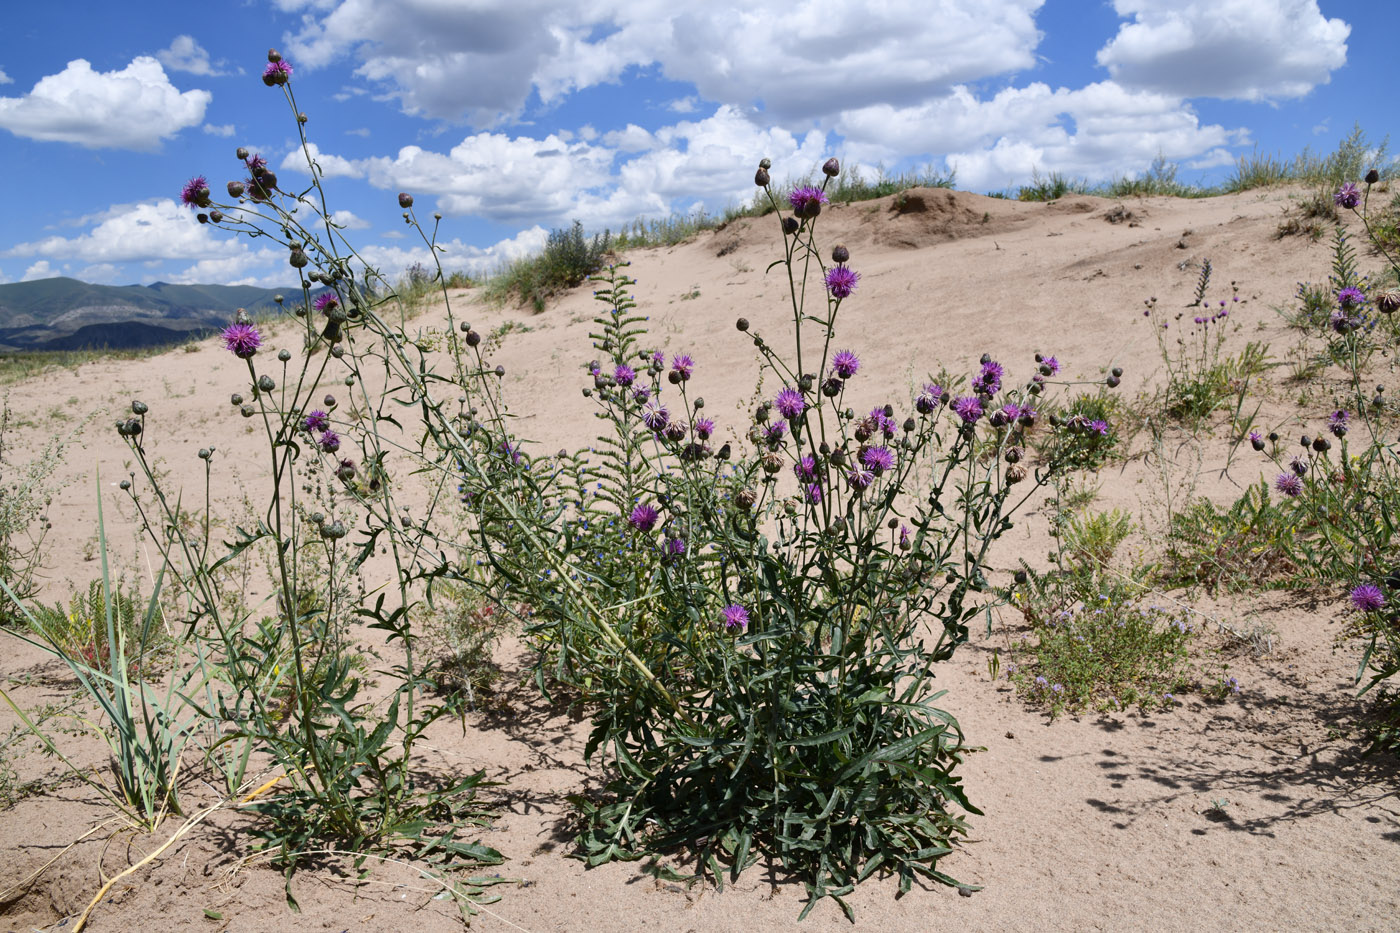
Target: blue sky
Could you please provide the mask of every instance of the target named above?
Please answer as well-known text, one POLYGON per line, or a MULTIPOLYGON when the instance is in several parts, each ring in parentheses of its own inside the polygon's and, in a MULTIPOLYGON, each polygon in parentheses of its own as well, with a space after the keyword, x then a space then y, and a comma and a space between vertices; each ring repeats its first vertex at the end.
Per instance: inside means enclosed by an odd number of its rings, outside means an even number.
POLYGON ((1219 181, 1240 154, 1329 150, 1359 122, 1374 142, 1397 126, 1393 39, 1400 24, 1400 3, 1359 0, 852 0, 714 0, 685 9, 671 0, 211 0, 199 4, 144 0, 133 4, 10 3, 0 41, 0 160, 12 182, 0 220, 0 283, 62 275, 115 285, 151 281, 287 284, 286 252, 198 223, 177 197, 188 177, 206 175, 216 195, 243 172, 233 153, 241 145, 263 155, 288 188, 305 186, 293 122, 281 92, 261 84, 267 48, 277 46, 294 68, 292 85, 326 176, 331 207, 363 254, 391 276, 427 255, 403 225, 395 194, 410 190, 422 217, 440 210, 446 267, 480 273, 541 246, 549 230, 580 219, 590 231, 699 207, 717 211, 751 196, 754 164, 766 155, 779 179, 810 174, 829 154, 866 167, 957 169, 958 187, 985 193, 1055 171, 1094 181, 1144 172, 1159 153, 1179 164, 1181 181, 1219 181))

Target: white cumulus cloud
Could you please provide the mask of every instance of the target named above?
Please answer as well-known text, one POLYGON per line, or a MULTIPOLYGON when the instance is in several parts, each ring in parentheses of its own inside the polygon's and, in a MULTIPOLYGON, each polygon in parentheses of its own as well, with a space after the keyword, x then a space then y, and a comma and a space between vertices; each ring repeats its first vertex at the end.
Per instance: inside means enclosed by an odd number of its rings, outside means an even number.
POLYGON ((304 153, 300 145, 292 148, 279 166, 279 171, 291 171, 303 174, 308 174, 308 156, 319 166, 322 176, 326 178, 344 177, 357 178, 364 176, 364 168, 347 158, 321 152, 316 144, 308 142, 304 153))
MULTIPOLYGON (((515 260, 537 253, 542 250, 548 238, 548 231, 539 226, 533 226, 512 237, 484 248, 468 245, 456 239, 439 244, 438 260, 446 272, 464 271, 471 276, 481 276, 492 272, 515 260)), ((415 263, 420 263, 430 269, 434 268, 432 255, 426 247, 369 246, 359 250, 360 255, 389 280, 393 280, 415 263)))
POLYGON ((198 224, 193 212, 170 198, 155 201, 116 205, 89 218, 92 229, 73 237, 51 236, 40 240, 18 244, 5 252, 9 256, 81 261, 90 264, 216 258, 235 258, 250 253, 246 244, 211 226, 198 224))
POLYGON ((156 58, 169 69, 204 76, 216 76, 227 73, 222 70, 223 62, 216 65, 210 61, 209 53, 190 35, 179 35, 174 39, 169 47, 156 53, 156 58))
POLYGON ((1324 18, 1315 0, 1113 0, 1119 16, 1132 17, 1098 53, 1097 60, 1119 84, 1185 97, 1208 97, 1252 100, 1296 98, 1329 81, 1331 72, 1345 64, 1350 26, 1341 20, 1324 18))
POLYGON ((235 132, 235 124, 229 124, 215 125, 209 124, 204 124, 202 128, 203 132, 207 134, 222 137, 232 137, 235 132))
POLYGON ((3 69, 0 69, 0 85, 8 84, 13 83, 13 79, 6 74, 3 69))
POLYGON ((160 63, 155 58, 137 57, 124 70, 96 73, 85 59, 72 60, 62 72, 42 78, 29 93, 21 97, 0 97, 0 127, 20 136, 38 140, 74 143, 90 148, 118 148, 146 151, 157 149, 161 141, 201 122, 212 95, 204 90, 179 91, 169 81, 160 63))
POLYGON ((28 267, 21 277, 21 281, 31 281, 59 276, 61 273, 52 269, 48 260, 39 260, 28 267))

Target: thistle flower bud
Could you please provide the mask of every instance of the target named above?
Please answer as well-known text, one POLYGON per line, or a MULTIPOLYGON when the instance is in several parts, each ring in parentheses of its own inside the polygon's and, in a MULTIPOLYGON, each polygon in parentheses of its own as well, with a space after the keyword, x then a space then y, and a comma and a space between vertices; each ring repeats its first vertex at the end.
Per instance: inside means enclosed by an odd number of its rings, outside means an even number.
POLYGON ((1017 585, 1025 585, 1029 579, 1027 572, 1024 570, 1018 570, 1014 575, 1014 580, 1017 585))
POLYGON ((209 460, 212 455, 212 451, 208 448, 201 448, 198 452, 197 456, 202 460, 209 460))
POLYGON ((240 393, 235 393, 231 395, 230 401, 232 405, 236 407, 242 405, 244 401, 244 397, 240 393))
POLYGON ((139 416, 144 415, 149 411, 147 404, 138 400, 133 400, 130 406, 132 413, 139 416))
POLYGON ((1263 451, 1266 445, 1262 437, 1251 437, 1251 446, 1256 451, 1263 451))
POLYGON ((838 175, 840 171, 839 161, 833 157, 826 160, 821 169, 825 175, 829 177, 834 177, 838 175))
POLYGON ((1367 185, 1372 185, 1378 183, 1380 179, 1380 175, 1377 169, 1373 168, 1366 173, 1364 179, 1367 185))
POLYGON ((350 460, 342 460, 336 471, 336 475, 340 480, 348 482, 355 477, 355 464, 350 460))
POLYGON ((207 224, 209 221, 209 216, 206 214, 201 212, 196 215, 197 222, 201 224, 207 224))
POLYGON ((726 442, 715 455, 717 460, 725 461, 729 460, 732 454, 732 448, 730 443, 726 442))
POLYGON ((250 155, 249 150, 245 147, 238 147, 236 151, 236 158, 240 161, 246 162, 250 155))
POLYGON ((307 115, 303 112, 299 112, 297 115, 297 119, 299 124, 305 124, 309 121, 307 115))
POLYGON ((275 381, 269 375, 263 375, 259 377, 257 385, 260 391, 265 392, 272 392, 275 388, 275 381))
POLYGON ((468 330, 465 337, 465 341, 469 347, 475 347, 479 345, 481 341, 480 333, 473 330, 468 330))
POLYGON ((336 400, 333 395, 328 394, 323 399, 323 405, 329 410, 334 410, 337 406, 336 400))
POLYGON ((759 167, 766 170, 771 169, 772 165, 771 160, 767 158, 760 159, 759 167))
POLYGON ((285 363, 290 361, 291 357, 290 351, 283 349, 278 352, 277 356, 278 360, 285 363))
POLYGON ((755 185, 759 187, 767 187, 770 183, 770 177, 768 171, 763 168, 759 168, 756 172, 754 178, 755 185))
POLYGON ((844 384, 842 380, 836 377, 831 377, 824 381, 821 387, 821 391, 823 395, 829 398, 834 398, 840 394, 844 388, 844 384))
POLYGON ((281 61, 282 57, 279 51, 274 48, 269 48, 267 55, 267 59, 269 63, 277 63, 281 61))
POLYGON ((782 223, 782 228, 784 233, 789 236, 793 235, 799 230, 800 226, 799 222, 794 217, 784 217, 782 223))
POLYGON ((844 466, 848 459, 848 455, 845 448, 837 448, 830 453, 830 462, 835 466, 839 467, 844 466))
POLYGON ((129 491, 132 485, 130 480, 123 479, 119 484, 119 488, 124 491, 129 491))
POLYGON ((251 418, 256 412, 255 407, 250 403, 245 403, 240 408, 240 414, 246 418, 251 418))
POLYGON ((1024 453, 1023 449, 1018 446, 1011 446, 1005 450, 1004 458, 1008 464, 1017 464, 1022 460, 1024 453))
POLYGON ((1319 436, 1313 440, 1311 446, 1314 451, 1321 453, 1328 451, 1332 445, 1325 437, 1319 436))
POLYGON ((403 209, 411 208, 414 202, 412 195, 405 192, 400 192, 398 195, 398 204, 403 209))
POLYGON ((1111 375, 1105 379, 1105 384, 1110 388, 1115 388, 1119 386, 1122 380, 1117 376, 1111 375))
POLYGON ((494 370, 494 374, 499 378, 504 376, 506 371, 504 365, 497 365, 494 370))
POLYGON ((832 249, 831 257, 833 262, 839 264, 848 262, 850 258, 849 250, 843 245, 837 245, 832 249))
POLYGON ((210 221, 217 224, 223 220, 224 216, 221 211, 215 209, 210 212, 209 217, 210 221))
POLYGON ((306 267, 309 263, 309 259, 303 250, 295 248, 290 251, 289 259, 289 263, 292 267, 300 269, 306 267))

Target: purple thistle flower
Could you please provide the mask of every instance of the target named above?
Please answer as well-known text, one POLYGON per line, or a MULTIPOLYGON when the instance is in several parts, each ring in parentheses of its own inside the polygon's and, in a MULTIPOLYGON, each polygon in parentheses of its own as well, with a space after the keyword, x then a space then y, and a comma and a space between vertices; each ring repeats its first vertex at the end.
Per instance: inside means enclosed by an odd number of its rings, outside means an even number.
POLYGON ((1109 427, 1107 423, 1099 418, 1088 422, 1088 428, 1101 436, 1106 437, 1109 435, 1109 427))
POLYGON ((659 350, 653 352, 651 359, 653 366, 660 367, 664 365, 665 356, 663 352, 659 350))
POLYGON ((1265 446, 1265 442, 1261 433, 1255 429, 1249 432, 1248 438, 1253 449, 1257 451, 1262 451, 1265 446))
POLYGON ((306 416, 303 422, 304 429, 309 432, 326 431, 329 427, 329 418, 327 412, 320 410, 314 410, 306 416))
POLYGON ((765 439, 771 443, 777 443, 781 441, 785 434, 787 427, 786 421, 776 421, 766 425, 764 429, 765 439))
POLYGON ((819 505, 822 500, 822 486, 818 483, 812 483, 805 486, 803 493, 804 500, 811 505, 819 505))
POLYGON ((813 482, 817 477, 816 459, 810 455, 805 455, 797 462, 793 466, 794 473, 800 482, 807 483, 813 482))
POLYGON ((504 456, 508 457, 513 465, 520 465, 522 458, 522 454, 519 443, 512 445, 507 441, 503 441, 500 446, 501 452, 504 456))
POLYGON ((895 464, 895 453, 888 448, 883 446, 865 448, 861 454, 861 461, 874 475, 878 476, 885 472, 894 468, 895 464))
POLYGON ((642 532, 649 532, 654 528, 659 517, 659 513, 656 508, 648 504, 639 504, 631 512, 628 518, 628 522, 631 527, 642 532))
POLYGON ((775 398, 775 406, 783 417, 789 420, 793 420, 799 417, 806 409, 807 405, 802 393, 789 387, 784 387, 775 398))
POLYGON ((1383 591, 1376 585, 1367 583, 1359 585, 1352 589, 1349 596, 1352 606, 1358 611, 1364 612, 1379 610, 1387 604, 1383 591))
POLYGON ((832 359, 832 367, 837 376, 844 380, 852 377, 858 372, 860 365, 859 359, 852 351, 844 350, 836 353, 832 359))
POLYGON ((190 179, 182 189, 181 198, 183 204, 189 207, 208 207, 210 203, 208 184, 205 176, 200 175, 190 179))
POLYGON ((614 371, 614 379, 618 386, 625 388, 631 386, 635 380, 636 374, 634 370, 625 364, 617 364, 614 371))
POLYGON ((633 390, 633 398, 636 403, 640 404, 644 404, 651 398, 651 391, 649 387, 641 386, 633 390))
POLYGON ((856 287, 859 280, 860 275, 844 265, 838 265, 829 269, 824 278, 825 284, 831 296, 839 300, 849 297, 856 287))
POLYGON ((1008 403, 1002 406, 1001 411, 1008 421, 1015 421, 1021 416, 1023 409, 1018 405, 1014 403, 1008 403))
POLYGON ((1001 387, 1004 370, 1002 366, 994 360, 983 364, 980 374, 973 380, 973 388, 979 392, 984 392, 988 395, 995 395, 1001 387))
POLYGON ((686 544, 684 540, 679 538, 670 538, 665 543, 663 547, 663 556, 672 559, 677 559, 685 555, 686 551, 686 544))
POLYGON ((1303 488, 1302 478, 1295 474, 1290 472, 1280 474, 1276 479, 1274 484, 1277 491, 1290 497, 1296 497, 1302 494, 1303 488))
POLYGON ((924 384, 920 393, 915 400, 916 410, 922 414, 929 414, 944 400, 945 396, 944 390, 936 384, 924 384))
POLYGON ((269 62, 261 76, 265 86, 284 85, 293 72, 292 66, 286 61, 269 62))
POLYGON ((266 168, 267 162, 260 154, 255 154, 245 161, 245 164, 250 173, 256 175, 266 168))
POLYGON ((647 428, 659 434, 664 431, 670 419, 669 411, 664 405, 658 402, 650 402, 643 411, 642 419, 647 428))
POLYGON ((1346 410, 1338 409, 1331 413, 1328 419, 1328 426, 1331 433, 1340 438, 1347 433, 1350 416, 1346 410))
POLYGON ((241 359, 250 359, 261 346, 261 338, 256 329, 250 324, 236 323, 226 328, 221 335, 225 348, 241 359))
POLYGON ((901 523, 899 533, 899 545, 903 547, 909 544, 911 536, 911 530, 905 525, 901 523))
POLYGON ((714 420, 708 417, 698 417, 693 424, 693 428, 696 435, 700 440, 708 440, 713 433, 715 426, 714 420))
POLYGON ((1366 300, 1365 294, 1358 287, 1351 286, 1338 290, 1336 298, 1339 305, 1345 309, 1365 304, 1366 300))
POLYGON ((331 291, 327 291, 318 296, 313 303, 314 310, 323 314, 328 313, 329 309, 339 306, 340 302, 337 294, 331 291))
POLYGON ((1334 202, 1336 206, 1348 209, 1355 209, 1361 203, 1361 194, 1355 182, 1348 182, 1343 184, 1334 196, 1334 202))
POLYGON ((723 625, 727 633, 742 633, 746 631, 751 619, 747 609, 739 605, 728 605, 722 609, 723 625))
POLYGON ((880 431, 887 438, 893 437, 897 430, 897 426, 893 418, 885 414, 884 408, 880 405, 871 410, 869 417, 872 429, 880 431))
POLYGON ((827 196, 821 189, 813 186, 801 186, 793 190, 788 197, 794 212, 800 215, 805 215, 810 209, 810 205, 816 205, 819 211, 820 206, 829 203, 827 196))
POLYGON ((957 398, 952 404, 953 411, 967 424, 973 424, 983 415, 983 409, 980 400, 972 396, 957 398))
POLYGON ((322 451, 329 453, 333 453, 340 449, 341 444, 341 440, 338 434, 332 430, 326 429, 321 435, 318 441, 318 445, 322 451))
POLYGON ((847 481, 851 488, 858 494, 862 492, 874 483, 875 477, 874 473, 865 468, 857 468, 851 470, 847 475, 847 481))
POLYGON ((671 369, 678 374, 683 381, 690 379, 695 365, 694 361, 689 354, 680 354, 673 356, 671 364, 671 369))
POLYGON ((1048 368, 1050 371, 1049 375, 1053 376, 1058 374, 1060 370, 1060 365, 1054 356, 1047 356, 1042 359, 1041 365, 1048 368))
POLYGON ((1356 316, 1348 313, 1347 309, 1343 308, 1332 312, 1329 321, 1332 330, 1342 336, 1356 330, 1361 326, 1362 320, 1356 316))
POLYGON ((1295 455, 1290 461, 1289 467, 1292 473, 1299 477, 1305 476, 1309 469, 1308 461, 1303 457, 1295 455))

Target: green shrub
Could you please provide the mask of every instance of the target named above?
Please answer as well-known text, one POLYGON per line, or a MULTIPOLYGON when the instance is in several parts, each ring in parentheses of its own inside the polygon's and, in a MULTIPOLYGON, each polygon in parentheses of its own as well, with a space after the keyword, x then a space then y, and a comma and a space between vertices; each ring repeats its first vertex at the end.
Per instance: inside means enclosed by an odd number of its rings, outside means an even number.
POLYGON ((543 310, 548 299, 565 290, 578 286, 601 268, 606 258, 615 248, 609 231, 587 237, 580 222, 576 220, 570 228, 551 230, 542 253, 513 262, 503 271, 487 281, 485 293, 489 300, 502 304, 513 296, 522 304, 528 303, 538 312, 543 310))

